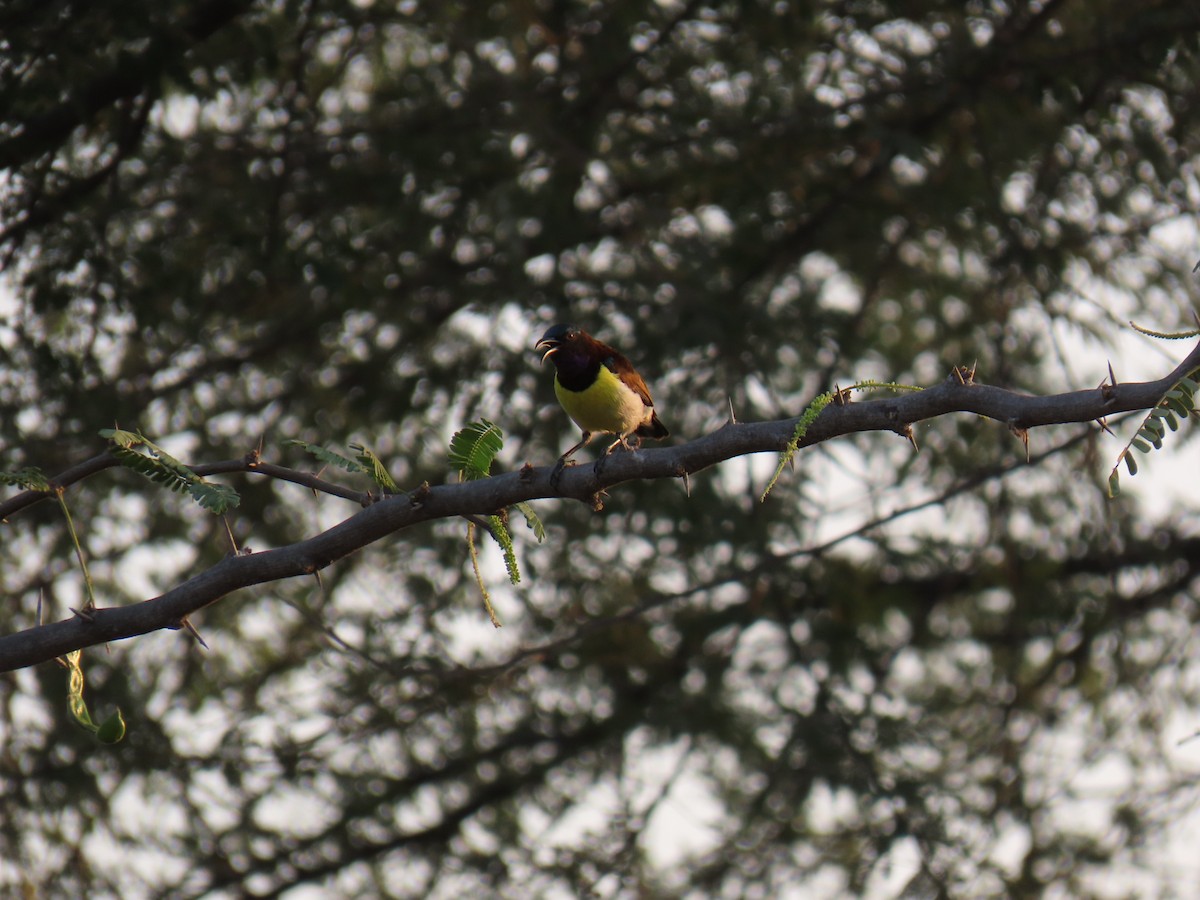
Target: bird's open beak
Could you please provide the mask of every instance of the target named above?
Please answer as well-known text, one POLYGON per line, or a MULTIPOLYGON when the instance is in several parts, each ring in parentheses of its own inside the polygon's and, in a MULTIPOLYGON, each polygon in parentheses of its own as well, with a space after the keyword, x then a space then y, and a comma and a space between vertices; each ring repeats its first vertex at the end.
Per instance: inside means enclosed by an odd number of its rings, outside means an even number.
POLYGON ((544 340, 538 342, 535 346, 535 350, 540 350, 544 347, 549 348, 542 356, 541 360, 542 364, 559 348, 559 342, 554 340, 544 340))

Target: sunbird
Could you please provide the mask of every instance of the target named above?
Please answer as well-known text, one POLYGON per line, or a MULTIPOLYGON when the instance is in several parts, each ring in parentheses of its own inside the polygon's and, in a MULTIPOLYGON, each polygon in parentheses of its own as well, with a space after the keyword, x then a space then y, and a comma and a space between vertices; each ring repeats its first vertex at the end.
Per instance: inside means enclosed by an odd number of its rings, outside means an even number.
POLYGON ((632 450, 640 446, 642 438, 662 439, 670 433, 658 417, 647 385, 627 358, 615 349, 572 325, 556 324, 548 329, 535 346, 537 350, 546 349, 541 362, 551 359, 556 367, 554 387, 557 398, 568 415, 582 431, 582 439, 563 454, 556 466, 557 475, 572 455, 598 434, 610 434, 618 436, 598 461, 598 467, 619 445, 632 450), (631 446, 628 439, 637 436, 637 445, 631 446))

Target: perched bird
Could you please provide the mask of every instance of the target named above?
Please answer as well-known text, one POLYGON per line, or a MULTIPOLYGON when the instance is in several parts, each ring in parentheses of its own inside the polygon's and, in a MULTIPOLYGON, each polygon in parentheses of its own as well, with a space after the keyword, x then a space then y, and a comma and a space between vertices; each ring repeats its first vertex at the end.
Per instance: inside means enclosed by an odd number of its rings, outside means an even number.
POLYGON ((598 434, 614 434, 618 437, 606 450, 599 463, 619 446, 632 449, 627 439, 636 435, 640 447, 641 438, 663 439, 670 433, 658 417, 648 387, 628 359, 614 348, 595 339, 582 330, 568 324, 557 324, 548 329, 536 345, 535 349, 547 348, 541 362, 551 359, 556 366, 555 393, 562 407, 582 431, 582 439, 559 458, 556 470, 560 471, 570 457, 598 434))

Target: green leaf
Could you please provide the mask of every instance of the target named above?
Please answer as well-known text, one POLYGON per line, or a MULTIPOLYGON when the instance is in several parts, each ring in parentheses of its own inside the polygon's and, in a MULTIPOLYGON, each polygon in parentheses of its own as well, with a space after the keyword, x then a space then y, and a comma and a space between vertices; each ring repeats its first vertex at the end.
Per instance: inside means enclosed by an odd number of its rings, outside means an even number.
POLYGON ((778 480, 785 466, 791 462, 798 449, 800 443, 811 424, 834 398, 834 394, 829 391, 816 397, 803 413, 797 422, 792 438, 782 454, 774 474, 760 497, 760 502, 764 502, 778 480))
POLYGON ((187 492, 204 508, 216 514, 222 514, 239 505, 240 497, 234 489, 225 485, 217 485, 202 478, 140 433, 106 429, 100 432, 112 442, 112 453, 122 465, 175 492, 187 492), (146 453, 134 448, 145 447, 146 453))
POLYGON ((99 727, 94 723, 83 696, 85 683, 84 675, 81 663, 82 651, 74 650, 57 660, 68 669, 68 706, 72 716, 78 724, 95 735, 102 742, 112 744, 120 741, 125 735, 125 723, 119 709, 99 727))
POLYGON ((1165 422, 1169 429, 1173 432, 1177 432, 1180 428, 1180 424, 1173 411, 1165 408, 1157 411, 1162 413, 1161 420, 1165 422))
POLYGON ((26 467, 12 472, 0 472, 0 484, 20 487, 27 490, 50 492, 49 481, 41 470, 35 467, 26 467))
POLYGON ((520 574, 512 539, 506 525, 504 517, 497 515, 487 517, 492 529, 492 535, 503 550, 505 564, 511 584, 518 584, 520 580, 520 574))
POLYGON ((1108 480, 1108 489, 1110 498, 1114 498, 1118 496, 1120 492, 1120 480, 1118 471, 1115 468, 1110 474, 1108 480))
MULTIPOLYGON (((461 481, 470 481, 488 477, 493 462, 503 446, 503 435, 498 426, 484 418, 465 426, 454 434, 449 445, 448 458, 451 465, 458 473, 461 481)), ((511 535, 507 526, 507 513, 488 516, 491 533, 502 549, 510 583, 517 584, 521 577, 511 535)), ((468 525, 468 544, 477 581, 493 626, 501 627, 482 579, 473 539, 474 525, 468 525)), ((539 518, 527 502, 516 504, 523 514, 529 527, 533 529, 539 541, 544 539, 545 531, 539 518)))
POLYGON ((535 537, 539 543, 543 542, 546 537, 545 527, 529 502, 525 501, 520 501, 515 504, 516 507, 523 515, 529 528, 533 530, 535 537))
POLYGON ((206 509, 215 514, 221 515, 238 506, 240 502, 240 496, 235 490, 227 485, 208 482, 202 480, 188 484, 187 490, 202 508, 206 509))
POLYGON ((1131 443, 1132 446, 1140 452, 1146 454, 1151 453, 1151 448, 1150 444, 1140 438, 1134 438, 1131 443))
POLYGON ((503 435, 499 427, 484 418, 466 426, 453 435, 449 449, 449 460, 451 465, 459 474, 462 481, 470 481, 488 476, 493 461, 503 447, 503 435))
POLYGON ((1124 460, 1131 476, 1136 476, 1138 469, 1137 464, 1131 454, 1127 453, 1124 456, 1124 460))
POLYGON ((1161 332, 1142 327, 1131 321, 1130 324, 1134 330, 1151 337, 1168 340, 1180 340, 1195 337, 1199 332, 1195 330, 1191 330, 1180 332, 1161 332))
POLYGON ((154 458, 140 452, 117 445, 112 450, 113 455, 126 467, 173 491, 180 492, 185 490, 190 481, 182 474, 154 458))
MULTIPOLYGON (((1154 449, 1161 449, 1162 445, 1162 436, 1156 428, 1145 424, 1139 430, 1136 438, 1153 445, 1154 449)), ((1149 452, 1145 450, 1141 452, 1149 452)))
POLYGON ((99 431, 100 436, 120 447, 128 449, 141 445, 145 442, 140 434, 119 429, 103 429, 99 431))
POLYGON ((1164 402, 1177 414, 1183 418, 1189 417, 1194 410, 1193 399, 1191 395, 1176 389, 1169 390, 1164 398, 1164 402))
POLYGON ((1164 401, 1175 414, 1181 418, 1188 418, 1191 413, 1191 408, 1182 403, 1177 398, 1169 397, 1164 401))
POLYGON ((350 444, 350 449, 357 452, 357 459, 362 466, 364 471, 368 472, 374 481, 387 492, 394 493, 398 492, 399 488, 383 463, 373 451, 361 444, 350 444))
POLYGON ((96 732, 96 736, 99 741, 106 744, 114 744, 120 742, 126 734, 126 724, 119 709, 99 726, 96 732))
POLYGON ((299 446, 323 463, 335 466, 351 473, 362 473, 368 471, 362 464, 318 445, 312 444, 302 440, 292 439, 284 443, 299 446))

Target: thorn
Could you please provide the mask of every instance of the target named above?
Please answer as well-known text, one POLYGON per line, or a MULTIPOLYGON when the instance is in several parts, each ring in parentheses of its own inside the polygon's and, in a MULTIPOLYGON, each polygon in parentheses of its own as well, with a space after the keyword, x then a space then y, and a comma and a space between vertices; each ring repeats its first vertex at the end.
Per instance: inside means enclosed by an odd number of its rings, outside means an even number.
POLYGON ((410 503, 414 508, 418 508, 423 505, 425 500, 431 495, 432 491, 428 482, 424 480, 409 496, 410 503))
POLYGON ((225 528, 227 536, 232 548, 232 555, 236 556, 241 554, 236 540, 229 525, 228 517, 223 514, 222 517, 222 522, 225 528))
POLYGON ((206 643, 197 630, 192 624, 188 617, 184 616, 180 621, 180 625, 206 650, 210 649, 209 645, 206 643))
POLYGON ((1112 387, 1114 387, 1118 384, 1112 367, 1111 361, 1108 361, 1108 372, 1109 382, 1112 387))
POLYGON ((531 481, 533 477, 533 473, 537 470, 527 460, 519 471, 519 480, 524 483, 531 481))
POLYGON ((1023 443, 1025 451, 1027 464, 1030 460, 1029 441, 1029 434, 1028 429, 1011 424, 1009 424, 1009 430, 1023 443))
POLYGON ((965 367, 956 365, 952 370, 952 374, 960 385, 966 385, 967 381, 963 374, 967 371, 965 367))
POLYGON ((1193 274, 1200 270, 1200 261, 1199 260, 1193 268, 1192 271, 1193 274))
POLYGON ((900 434, 910 442, 913 447, 915 452, 919 452, 919 448, 911 424, 906 424, 900 434))
POLYGON ((978 361, 977 359, 973 362, 969 371, 968 378, 969 383, 975 383, 975 379, 977 370, 978 361))
MULTIPOLYGON (((683 474, 683 478, 685 485, 685 489, 686 495, 690 500, 690 477, 688 472, 684 470, 683 474)), ((732 406, 731 409, 732 412, 732 406)))
POLYGON ((94 607, 90 608, 85 606, 83 609, 76 609, 72 607, 67 608, 77 617, 90 624, 95 622, 95 616, 93 615, 94 607))
POLYGON ((245 457, 245 461, 249 469, 255 469, 261 461, 264 447, 265 436, 261 435, 257 447, 248 452, 245 457))
POLYGON ((1115 433, 1111 430, 1107 424, 1106 419, 1102 417, 1096 420, 1097 423, 1102 430, 1111 436, 1116 437, 1115 433))
POLYGON ((44 624, 43 608, 44 592, 44 588, 39 588, 37 606, 37 612, 36 616, 37 624, 40 626, 44 624))
POLYGON ((727 400, 729 411, 729 424, 737 424, 736 416, 731 395, 727 396, 727 400))

